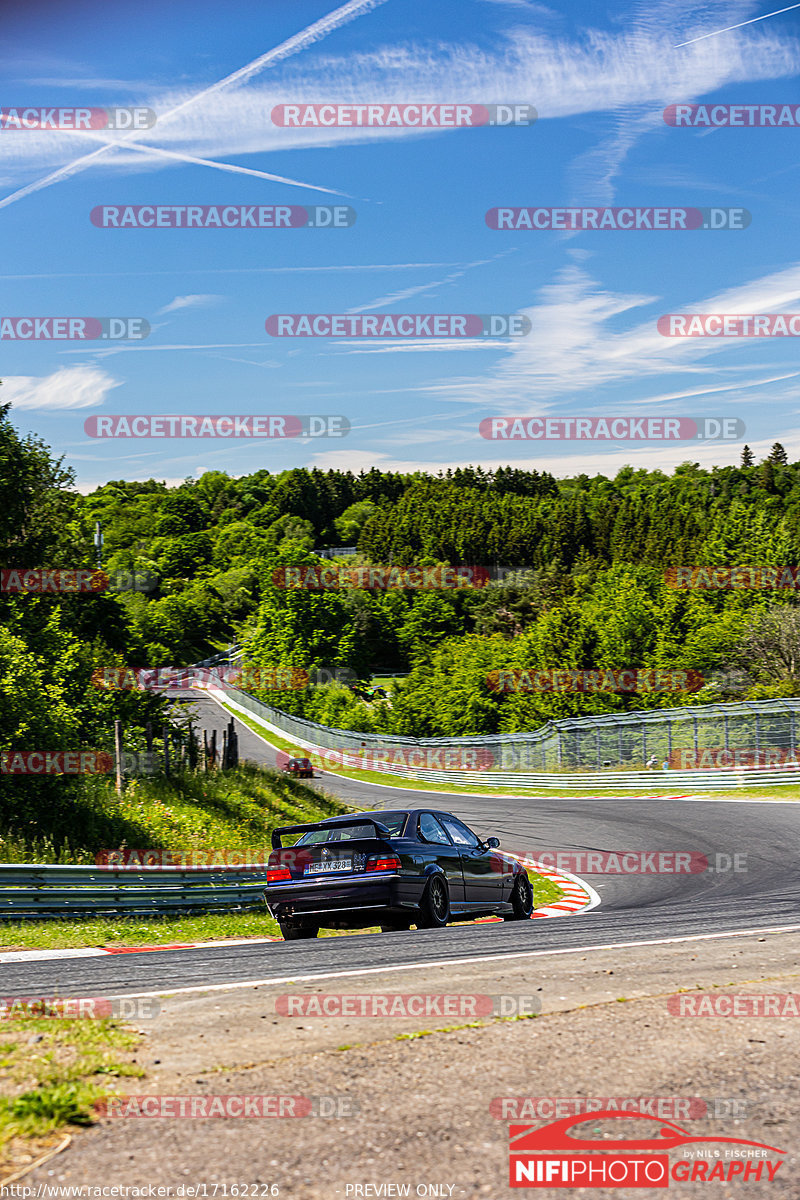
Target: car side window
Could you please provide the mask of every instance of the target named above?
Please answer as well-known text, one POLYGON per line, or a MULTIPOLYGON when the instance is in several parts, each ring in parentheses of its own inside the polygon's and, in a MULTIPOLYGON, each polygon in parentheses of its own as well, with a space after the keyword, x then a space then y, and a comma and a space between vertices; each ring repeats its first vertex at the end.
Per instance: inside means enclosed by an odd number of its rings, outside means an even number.
POLYGON ((459 820, 449 816, 447 817, 441 816, 441 822, 456 844, 474 848, 480 845, 480 839, 459 820))
POLYGON ((422 837, 427 841, 436 844, 449 844, 449 840, 445 831, 433 815, 429 813, 424 813, 420 815, 419 826, 419 830, 422 837))

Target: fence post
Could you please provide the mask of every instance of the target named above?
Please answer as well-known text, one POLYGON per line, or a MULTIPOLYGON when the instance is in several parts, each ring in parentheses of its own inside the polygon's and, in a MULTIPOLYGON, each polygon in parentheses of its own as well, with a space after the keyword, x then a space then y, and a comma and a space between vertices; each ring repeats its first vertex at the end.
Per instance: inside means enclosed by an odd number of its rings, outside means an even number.
POLYGON ((121 795, 123 791, 122 748, 122 723, 120 719, 115 719, 114 724, 114 734, 116 777, 116 794, 121 795))
POLYGON ((170 778, 170 749, 169 745, 170 735, 169 727, 165 726, 162 730, 164 753, 164 764, 165 778, 170 778))
POLYGON ((197 766, 198 756, 197 736, 193 728, 189 730, 188 745, 188 761, 190 769, 194 770, 197 766))
POLYGON ((148 752, 152 752, 153 746, 153 739, 152 722, 148 720, 145 726, 145 732, 146 748, 148 752))

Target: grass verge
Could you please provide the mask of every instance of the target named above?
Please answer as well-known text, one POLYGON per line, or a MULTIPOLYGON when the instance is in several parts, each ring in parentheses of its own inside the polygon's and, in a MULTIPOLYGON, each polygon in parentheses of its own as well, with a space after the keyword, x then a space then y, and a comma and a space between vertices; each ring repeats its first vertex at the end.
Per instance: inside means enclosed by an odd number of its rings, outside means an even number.
POLYGON ((144 1075, 134 1056, 143 1036, 111 1019, 64 1019, 53 1017, 4 1020, 0 1029, 0 1181, 33 1162, 40 1154, 58 1143, 65 1128, 91 1124, 93 1103, 115 1092, 114 1080, 144 1075))

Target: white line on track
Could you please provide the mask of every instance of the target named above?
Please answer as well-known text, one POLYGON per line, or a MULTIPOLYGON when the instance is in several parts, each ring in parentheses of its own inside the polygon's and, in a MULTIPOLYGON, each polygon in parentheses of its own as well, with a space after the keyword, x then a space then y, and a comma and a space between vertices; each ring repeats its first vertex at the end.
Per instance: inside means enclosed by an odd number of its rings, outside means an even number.
POLYGON ((27 962, 58 959, 106 956, 107 951, 99 948, 83 947, 79 948, 26 950, 7 952, 0 954, 0 963, 27 962))
POLYGON ((340 971, 264 978, 233 983, 196 985, 180 988, 167 988, 148 991, 119 993, 108 998, 139 998, 237 990, 278 984, 308 982, 328 979, 374 975, 514 959, 594 952, 659 945, 668 945, 714 939, 800 931, 800 924, 781 927, 770 927, 656 939, 647 939, 591 946, 545 950, 511 952, 499 954, 444 959, 393 966, 380 966, 340 971))

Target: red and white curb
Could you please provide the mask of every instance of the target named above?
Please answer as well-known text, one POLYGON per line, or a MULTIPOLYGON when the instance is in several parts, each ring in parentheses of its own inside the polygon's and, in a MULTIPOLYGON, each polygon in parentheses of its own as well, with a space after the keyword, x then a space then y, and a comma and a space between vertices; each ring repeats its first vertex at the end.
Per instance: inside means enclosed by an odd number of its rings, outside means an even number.
MULTIPOLYGON (((566 872, 555 871, 530 857, 519 855, 506 851, 504 857, 516 860, 559 887, 563 894, 559 901, 534 910, 530 919, 559 917, 587 911, 600 905, 601 899, 591 886, 577 876, 566 872)), ((497 917, 482 918, 478 923, 501 920, 497 917)))
POLYGON ((555 917, 587 911, 600 905, 601 899, 592 887, 578 876, 564 872, 556 872, 532 859, 520 858, 524 865, 529 866, 539 874, 561 888, 563 895, 559 901, 536 910, 532 914, 532 919, 543 917, 555 917))
POLYGON ((229 939, 209 942, 181 943, 100 948, 90 947, 59 949, 27 950, 0 953, 0 964, 7 963, 42 961, 58 959, 69 959, 184 949, 213 948, 225 948, 230 946, 280 942, 282 938, 272 937, 229 939))

